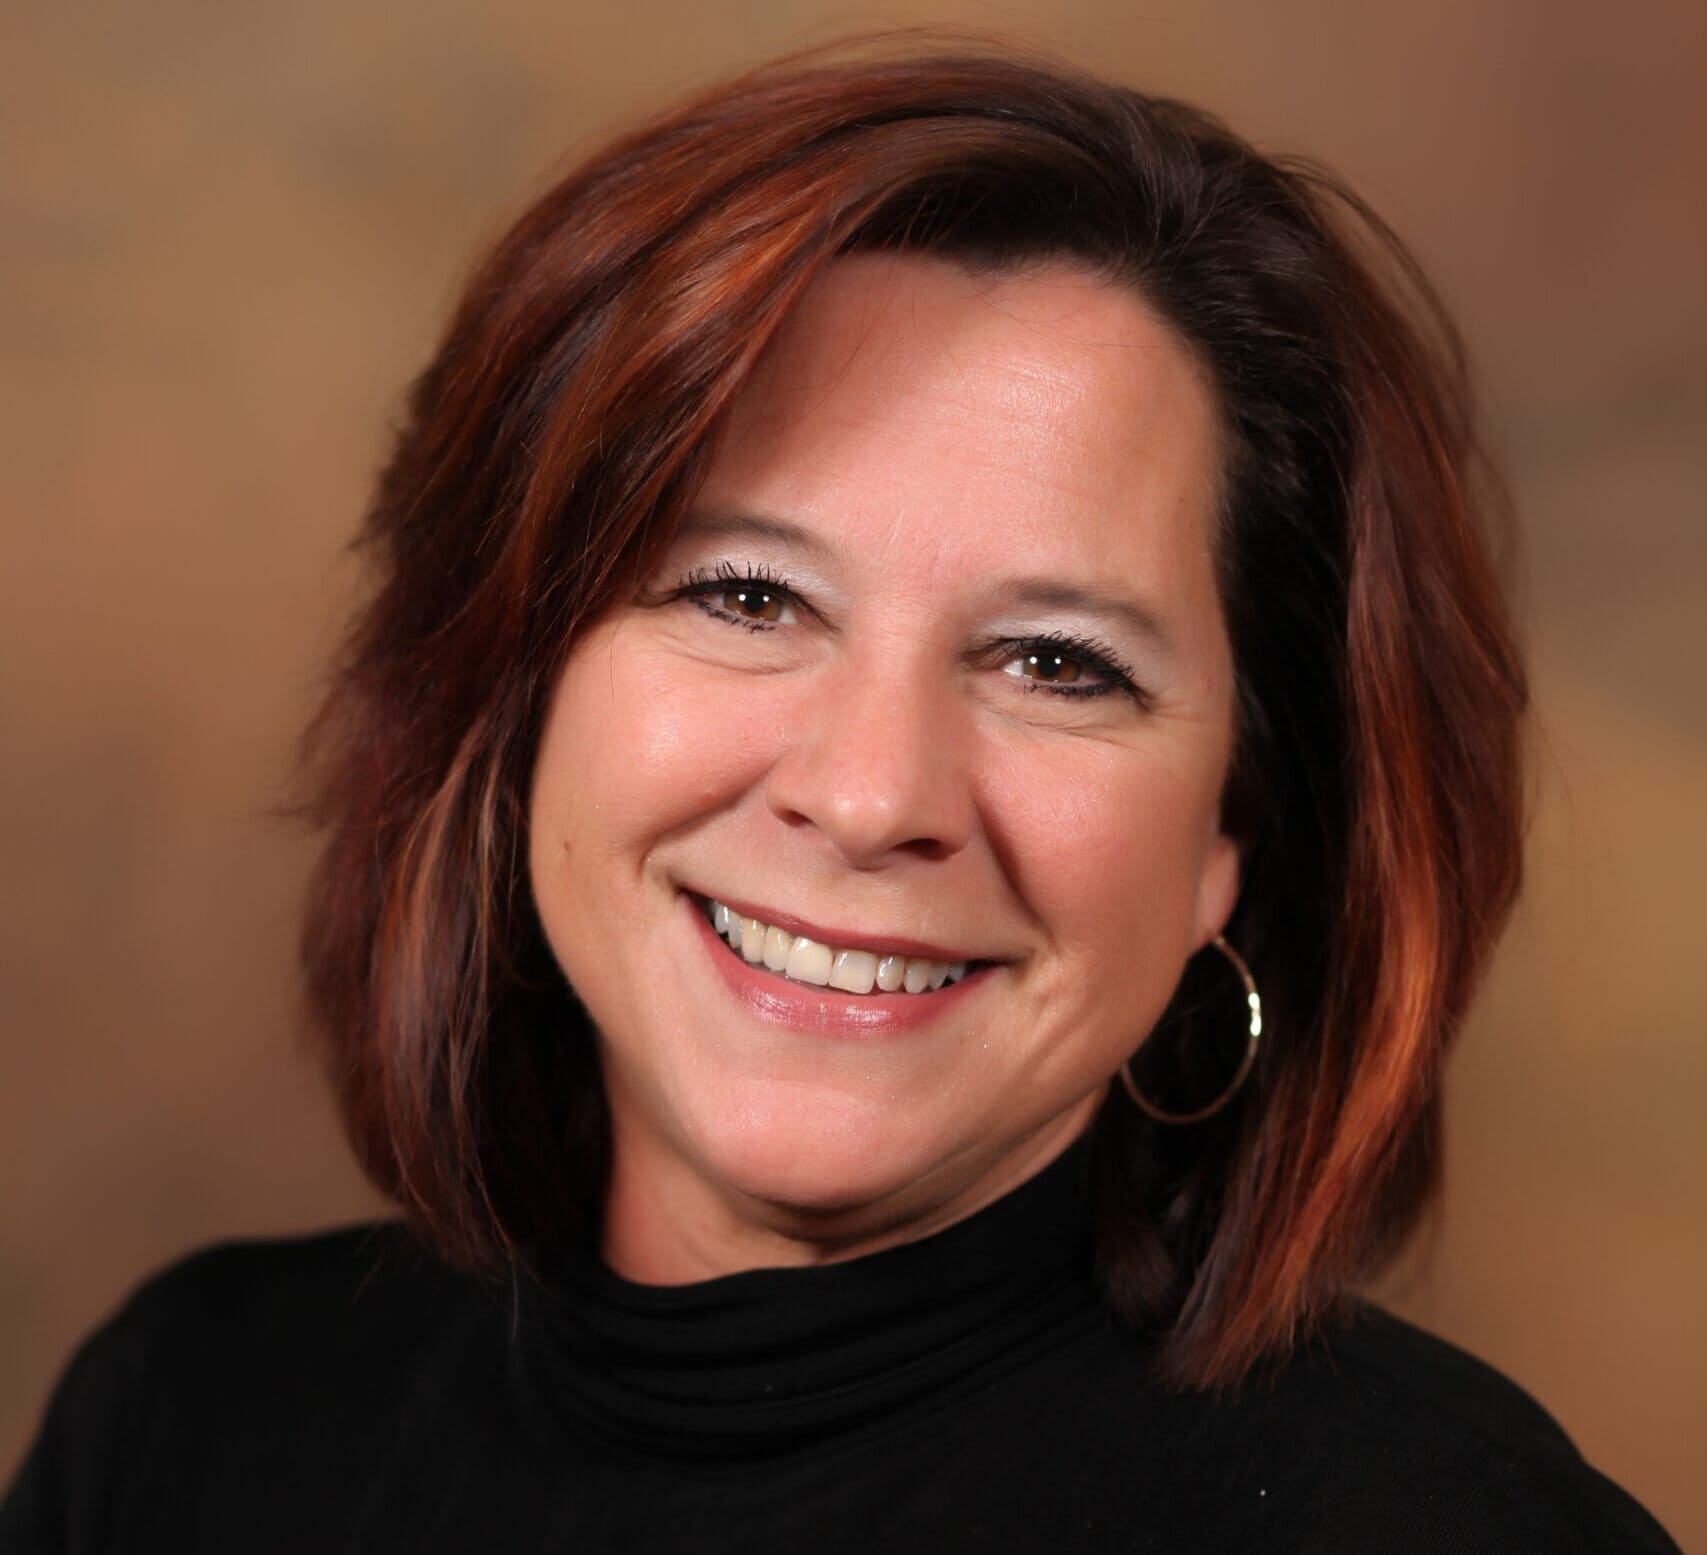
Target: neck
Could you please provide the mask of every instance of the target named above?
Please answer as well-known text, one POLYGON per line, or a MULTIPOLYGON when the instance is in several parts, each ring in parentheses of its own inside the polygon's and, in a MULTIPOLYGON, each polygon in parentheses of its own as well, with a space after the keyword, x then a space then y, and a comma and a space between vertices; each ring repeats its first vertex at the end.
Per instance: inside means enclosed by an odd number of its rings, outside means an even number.
MULTIPOLYGON (((859 1257, 851 1252, 874 1238, 844 1244, 815 1267, 749 1267, 671 1285, 628 1280, 590 1245, 574 1238, 539 1249, 538 1278, 517 1288, 518 1367, 541 1418, 588 1439, 649 1459, 694 1462, 760 1461, 832 1440, 847 1442, 986 1392, 991 1384, 1039 1356, 1104 1328, 1109 1318, 1096 1277, 1088 1200, 1088 1141, 1080 1139, 996 1200, 940 1229, 859 1257)), ((818 1255, 825 1243, 793 1237, 760 1246, 818 1255)))

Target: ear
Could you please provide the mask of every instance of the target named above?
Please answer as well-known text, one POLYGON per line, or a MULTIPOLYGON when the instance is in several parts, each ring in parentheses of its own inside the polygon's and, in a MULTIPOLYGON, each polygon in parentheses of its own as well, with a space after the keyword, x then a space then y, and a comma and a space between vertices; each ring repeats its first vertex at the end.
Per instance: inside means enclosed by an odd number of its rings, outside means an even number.
POLYGON ((1203 860, 1198 883, 1194 928, 1194 949, 1201 948, 1221 933, 1236 904, 1242 880, 1242 862, 1238 846, 1225 832, 1217 832, 1210 842, 1203 860))

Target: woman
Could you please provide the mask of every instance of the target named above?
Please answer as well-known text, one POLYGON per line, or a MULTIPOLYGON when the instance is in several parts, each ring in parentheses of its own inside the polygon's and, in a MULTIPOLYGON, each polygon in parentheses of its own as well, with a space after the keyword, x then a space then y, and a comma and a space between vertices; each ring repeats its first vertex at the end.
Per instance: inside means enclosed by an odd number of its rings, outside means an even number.
POLYGON ((313 1237, 212 1247, 150 1279, 72 1360, 0 1520, 0 1547, 100 1549, 1665 1550, 1675 1546, 1513 1383, 1354 1296, 1414 1225, 1437 1185, 1440 1067, 1519 881, 1521 669, 1487 548, 1488 510, 1454 332, 1396 239, 1322 172, 1262 158, 1203 113, 1005 55, 897 51, 789 61, 725 86, 595 155, 527 211, 477 272, 421 381, 363 531, 376 581, 307 743, 308 812, 326 836, 303 939, 307 984, 352 1142, 402 1218, 313 1237))

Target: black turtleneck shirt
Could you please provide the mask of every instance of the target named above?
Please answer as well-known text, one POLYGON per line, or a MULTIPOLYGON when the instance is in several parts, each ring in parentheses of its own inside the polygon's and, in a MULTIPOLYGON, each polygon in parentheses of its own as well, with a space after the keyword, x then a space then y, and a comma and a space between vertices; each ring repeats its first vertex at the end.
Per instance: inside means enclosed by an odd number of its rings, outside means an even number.
POLYGON ((1266 1383, 1222 1400, 1167 1391, 1148 1381, 1144 1343, 1106 1317, 1092 1271, 1082 1143, 1002 1199, 934 1236, 865 1257, 816 1267, 752 1271, 673 1288, 630 1284, 585 1251, 562 1254, 543 1283, 501 1291, 450 1272, 388 1221, 299 1238, 217 1244, 147 1280, 73 1355, 0 1512, 0 1553, 26 1552, 636 1552, 1216 1552, 1670 1552, 1677 1547, 1629 1496, 1584 1463, 1555 1422, 1519 1388, 1471 1357, 1369 1306, 1266 1383))

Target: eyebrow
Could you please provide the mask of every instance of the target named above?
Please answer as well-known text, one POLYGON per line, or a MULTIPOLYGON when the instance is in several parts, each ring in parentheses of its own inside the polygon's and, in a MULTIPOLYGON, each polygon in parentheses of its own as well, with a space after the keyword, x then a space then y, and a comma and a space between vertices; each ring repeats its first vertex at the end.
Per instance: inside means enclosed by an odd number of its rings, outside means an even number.
MULTIPOLYGON (((1006 575, 988 585, 998 607, 1073 611, 1124 626, 1127 630, 1167 652, 1173 648, 1172 637, 1156 612, 1138 600, 1065 580, 1025 575, 1006 575)), ((769 541, 794 549, 822 566, 836 561, 836 547, 804 527, 778 517, 741 511, 697 510, 683 519, 678 530, 679 538, 722 537, 769 541)))
POLYGON ((1023 608, 1067 610, 1114 622, 1164 651, 1171 651, 1173 644, 1171 636, 1156 613, 1138 601, 1098 589, 1050 579, 1016 576, 999 579, 993 586, 994 595, 1005 605, 1023 608))
POLYGON ((810 531, 787 520, 753 513, 716 510, 695 510, 683 519, 677 531, 678 537, 723 537, 767 540, 794 548, 823 565, 834 561, 835 548, 810 531))

